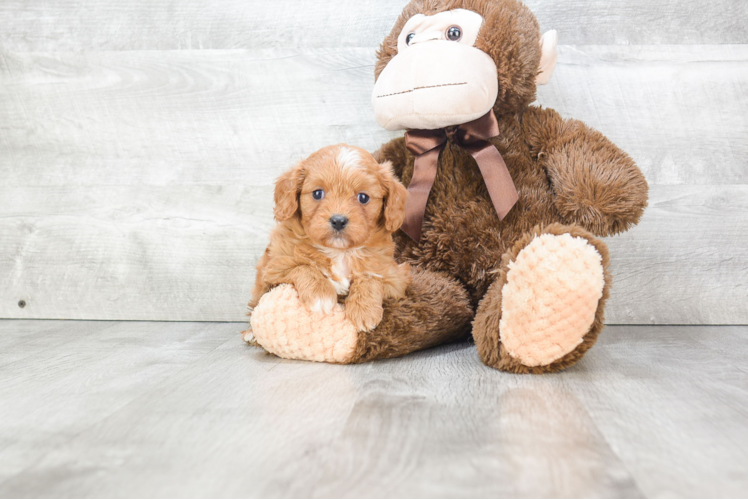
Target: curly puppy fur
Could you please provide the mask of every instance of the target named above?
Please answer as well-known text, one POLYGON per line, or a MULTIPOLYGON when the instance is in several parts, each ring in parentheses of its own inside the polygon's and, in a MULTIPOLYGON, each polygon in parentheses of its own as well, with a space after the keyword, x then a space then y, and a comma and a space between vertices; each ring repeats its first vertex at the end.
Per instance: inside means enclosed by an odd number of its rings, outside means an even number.
POLYGON ((257 265, 256 282, 249 308, 254 308, 262 295, 278 284, 289 283, 295 286, 302 304, 312 311, 330 312, 340 297, 345 297, 345 315, 359 331, 371 330, 381 321, 383 300, 403 297, 411 279, 407 263, 399 265, 394 261, 392 233, 402 224, 406 191, 393 176, 389 162, 381 165, 366 151, 348 145, 337 145, 323 148, 282 175, 275 185, 275 215, 279 223, 271 234, 269 246, 257 265))

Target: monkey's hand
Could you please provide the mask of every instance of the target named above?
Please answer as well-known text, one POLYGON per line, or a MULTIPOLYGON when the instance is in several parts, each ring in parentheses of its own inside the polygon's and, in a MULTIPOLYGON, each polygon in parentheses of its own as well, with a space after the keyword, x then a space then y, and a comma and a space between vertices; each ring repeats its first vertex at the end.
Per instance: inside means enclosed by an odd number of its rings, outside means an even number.
POLYGON ((533 152, 546 172, 554 193, 555 204, 566 223, 579 225, 598 236, 609 236, 626 230, 638 222, 647 204, 648 186, 645 178, 630 156, 616 146, 602 134, 577 120, 562 118, 555 110, 530 107, 523 117, 523 124, 533 152))

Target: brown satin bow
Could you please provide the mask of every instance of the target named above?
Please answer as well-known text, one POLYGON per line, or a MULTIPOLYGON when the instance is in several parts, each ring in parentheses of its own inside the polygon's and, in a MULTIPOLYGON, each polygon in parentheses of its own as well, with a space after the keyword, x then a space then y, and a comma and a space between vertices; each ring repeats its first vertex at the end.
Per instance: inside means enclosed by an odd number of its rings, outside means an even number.
MULTIPOLYGON (((455 143, 467 151, 477 162, 495 209, 501 221, 518 200, 518 194, 507 167, 500 153, 487 139, 499 135, 498 122, 492 109, 489 113, 475 120, 458 126, 453 132, 455 143)), ((413 175, 408 187, 409 194, 405 209, 405 217, 402 227, 403 231, 416 241, 420 241, 427 200, 436 176, 439 156, 446 144, 448 133, 444 128, 435 130, 412 130, 405 133, 405 143, 410 152, 416 156, 413 175)))

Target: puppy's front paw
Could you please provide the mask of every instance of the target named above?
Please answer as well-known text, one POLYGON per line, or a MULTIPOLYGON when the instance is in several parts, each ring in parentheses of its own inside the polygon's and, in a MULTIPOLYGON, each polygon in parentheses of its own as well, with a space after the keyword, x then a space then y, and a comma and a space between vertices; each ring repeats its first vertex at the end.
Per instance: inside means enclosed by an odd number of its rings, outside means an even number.
POLYGON ((299 291, 299 297, 302 303, 308 311, 313 312, 328 314, 332 312, 334 307, 337 303, 337 295, 330 285, 329 289, 325 289, 316 291, 307 290, 303 291, 299 291))
POLYGON ((252 330, 250 325, 250 327, 246 330, 241 332, 243 340, 248 344, 252 346, 256 346, 258 345, 255 337, 252 330))
POLYGON ((379 303, 368 303, 356 300, 352 300, 350 296, 345 305, 345 313, 346 317, 356 328, 358 332, 372 330, 381 322, 383 315, 383 306, 379 303))
POLYGON ((329 297, 316 298, 313 303, 307 308, 312 312, 320 312, 326 314, 332 313, 333 308, 338 301, 329 297))

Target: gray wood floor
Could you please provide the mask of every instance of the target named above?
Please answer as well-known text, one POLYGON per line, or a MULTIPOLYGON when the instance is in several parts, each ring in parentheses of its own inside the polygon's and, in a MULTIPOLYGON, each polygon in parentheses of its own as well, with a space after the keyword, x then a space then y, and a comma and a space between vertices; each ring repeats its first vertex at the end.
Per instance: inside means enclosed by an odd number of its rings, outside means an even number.
POLYGON ((589 497, 724 497, 748 495, 748 381, 746 363, 748 327, 608 326, 597 347, 579 365, 564 373, 548 376, 517 376, 490 370, 479 363, 474 347, 467 343, 441 347, 400 359, 357 366, 337 366, 280 360, 242 344, 239 334, 242 324, 42 321, 0 321, 0 495, 6 497, 127 497, 131 496, 412 497, 572 496, 589 497))

